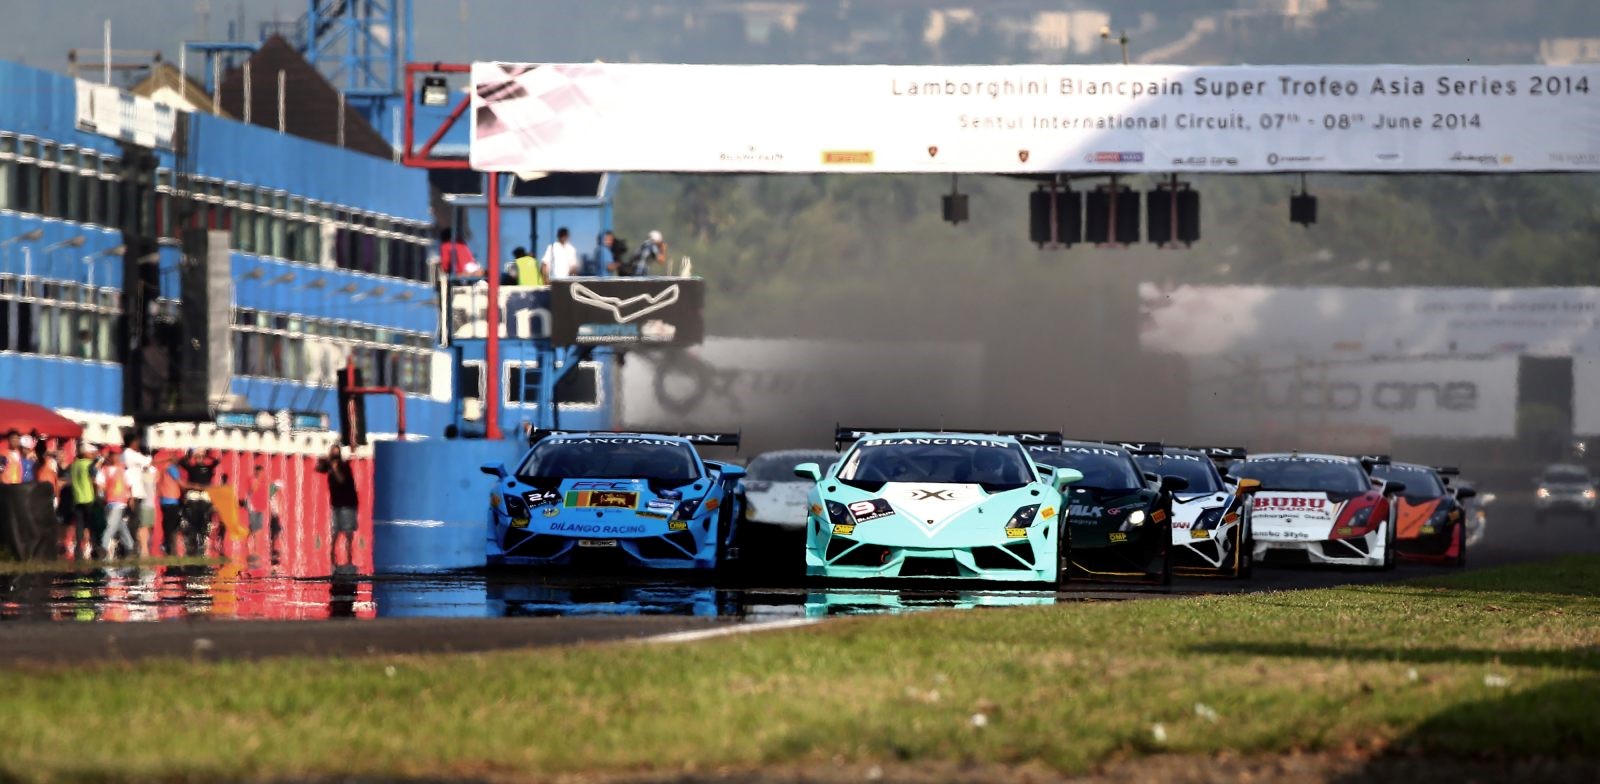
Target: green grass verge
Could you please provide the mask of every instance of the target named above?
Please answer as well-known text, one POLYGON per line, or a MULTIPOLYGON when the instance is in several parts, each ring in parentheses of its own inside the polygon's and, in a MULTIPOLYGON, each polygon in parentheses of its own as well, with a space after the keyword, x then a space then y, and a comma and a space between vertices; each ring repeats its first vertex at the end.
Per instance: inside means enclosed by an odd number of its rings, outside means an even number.
POLYGON ((679 645, 616 644, 493 654, 188 664, 168 660, 82 668, 0 668, 0 779, 394 776, 661 770, 833 761, 1039 762, 1067 773, 1140 753, 1401 747, 1442 754, 1595 754, 1600 748, 1600 557, 1574 557, 1554 562, 1379 586, 1218 597, 844 619, 814 627, 679 645))
POLYGON ((161 557, 140 559, 121 559, 110 562, 99 560, 75 560, 17 561, 0 558, 0 575, 23 574, 84 572, 107 568, 132 567, 221 565, 225 559, 204 557, 161 557))

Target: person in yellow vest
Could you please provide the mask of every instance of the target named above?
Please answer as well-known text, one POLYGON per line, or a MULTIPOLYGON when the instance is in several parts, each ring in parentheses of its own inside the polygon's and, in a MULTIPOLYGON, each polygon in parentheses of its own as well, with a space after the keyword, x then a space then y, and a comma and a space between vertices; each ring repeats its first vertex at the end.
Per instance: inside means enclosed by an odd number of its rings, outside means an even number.
POLYGON ((72 538, 69 554, 79 561, 89 560, 92 556, 93 539, 99 500, 95 479, 99 460, 98 447, 94 444, 80 440, 76 448, 76 454, 68 469, 71 506, 68 518, 71 522, 72 538))
POLYGON ((539 260, 534 257, 524 248, 519 246, 513 250, 515 268, 517 273, 517 286, 536 287, 545 285, 539 260))
POLYGON ((126 513, 131 496, 131 488, 125 467, 116 454, 118 450, 114 445, 106 448, 106 459, 102 461, 96 476, 95 484, 105 504, 106 527, 101 539, 101 550, 106 561, 114 560, 117 554, 116 545, 120 541, 123 554, 135 553, 135 541, 129 529, 126 513))

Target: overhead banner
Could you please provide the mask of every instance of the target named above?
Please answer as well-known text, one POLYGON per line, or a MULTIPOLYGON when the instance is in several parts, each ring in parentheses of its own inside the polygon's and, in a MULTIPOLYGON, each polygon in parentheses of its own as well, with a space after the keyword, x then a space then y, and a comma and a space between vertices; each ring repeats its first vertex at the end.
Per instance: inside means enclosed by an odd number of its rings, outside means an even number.
POLYGON ((531 64, 482 62, 473 64, 471 165, 485 171, 866 172, 1270 172, 1274 171, 1479 172, 1600 170, 1600 66, 1166 66, 1152 65, 856 66, 612 64, 531 64))
POLYGON ((695 346, 704 340, 704 281, 692 278, 580 278, 553 281, 549 291, 550 339, 557 346, 600 345, 618 347, 641 346, 695 346))
POLYGON ((1251 355, 1316 358, 1370 356, 1505 354, 1556 357, 1581 354, 1600 355, 1600 287, 1488 288, 1380 288, 1236 286, 1193 286, 1163 287, 1146 282, 1140 286, 1141 346, 1144 351, 1189 355, 1251 355))

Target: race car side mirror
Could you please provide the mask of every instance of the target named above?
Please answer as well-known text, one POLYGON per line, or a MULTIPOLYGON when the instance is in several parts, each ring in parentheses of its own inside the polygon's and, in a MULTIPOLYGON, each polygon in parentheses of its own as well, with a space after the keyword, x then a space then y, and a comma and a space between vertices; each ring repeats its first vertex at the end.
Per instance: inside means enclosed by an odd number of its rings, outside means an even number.
POLYGON ((1238 492, 1243 493, 1252 493, 1261 489, 1261 483, 1259 479, 1245 478, 1239 478, 1236 485, 1238 492))
POLYGON ((1229 477, 1229 465, 1217 465, 1216 468, 1219 474, 1225 478, 1229 477))
POLYGON ((1406 489, 1406 485, 1402 482, 1390 481, 1385 484, 1383 490, 1383 494, 1388 496, 1401 495, 1406 489))
POLYGON ((732 464, 723 464, 721 471, 723 478, 729 480, 734 480, 741 479, 746 476, 746 470, 744 467, 732 464))
POLYGON ((1162 490, 1169 493, 1185 491, 1189 488, 1189 481, 1183 477, 1172 475, 1160 477, 1160 485, 1162 490))
POLYGON ((505 464, 499 461, 486 462, 480 466, 480 471, 485 474, 493 476, 502 479, 506 478, 508 473, 505 464))
POLYGON ((1067 468, 1055 468, 1052 474, 1052 484, 1058 492, 1064 492, 1072 484, 1083 480, 1083 474, 1078 470, 1067 468))
POLYGON ((1473 488, 1469 487, 1459 487, 1455 489, 1455 494, 1456 498, 1463 500, 1474 498, 1478 495, 1477 491, 1473 488))
POLYGON ((821 470, 818 464, 814 463, 803 463, 795 466, 794 471, 795 476, 814 482, 820 481, 821 477, 821 470))

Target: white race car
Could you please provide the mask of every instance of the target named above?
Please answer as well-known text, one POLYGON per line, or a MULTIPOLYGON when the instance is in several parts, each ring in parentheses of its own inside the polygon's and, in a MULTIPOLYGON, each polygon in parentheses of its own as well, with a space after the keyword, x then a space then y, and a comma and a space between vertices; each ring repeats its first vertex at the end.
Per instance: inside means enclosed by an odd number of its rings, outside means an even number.
POLYGON ((1229 473, 1238 480, 1241 492, 1249 495, 1249 524, 1254 543, 1254 557, 1257 562, 1283 561, 1391 569, 1396 560, 1397 506, 1391 499, 1405 489, 1403 482, 1378 480, 1371 475, 1372 466, 1388 461, 1383 457, 1359 458, 1320 454, 1287 453, 1256 455, 1232 466, 1229 473))
POLYGON ((783 450, 763 453, 751 460, 741 487, 745 498, 745 520, 750 523, 798 531, 804 528, 807 518, 807 497, 814 483, 796 477, 794 471, 797 465, 812 462, 824 467, 836 461, 839 455, 831 451, 819 450, 783 450))
POLYGON ((1184 490, 1173 493, 1173 572, 1180 575, 1242 578, 1250 576, 1253 560, 1253 548, 1247 516, 1242 513, 1245 500, 1218 468, 1218 464, 1246 459, 1245 449, 1233 447, 1164 447, 1159 454, 1136 453, 1135 459, 1142 471, 1162 476, 1180 476, 1189 483, 1184 490))

